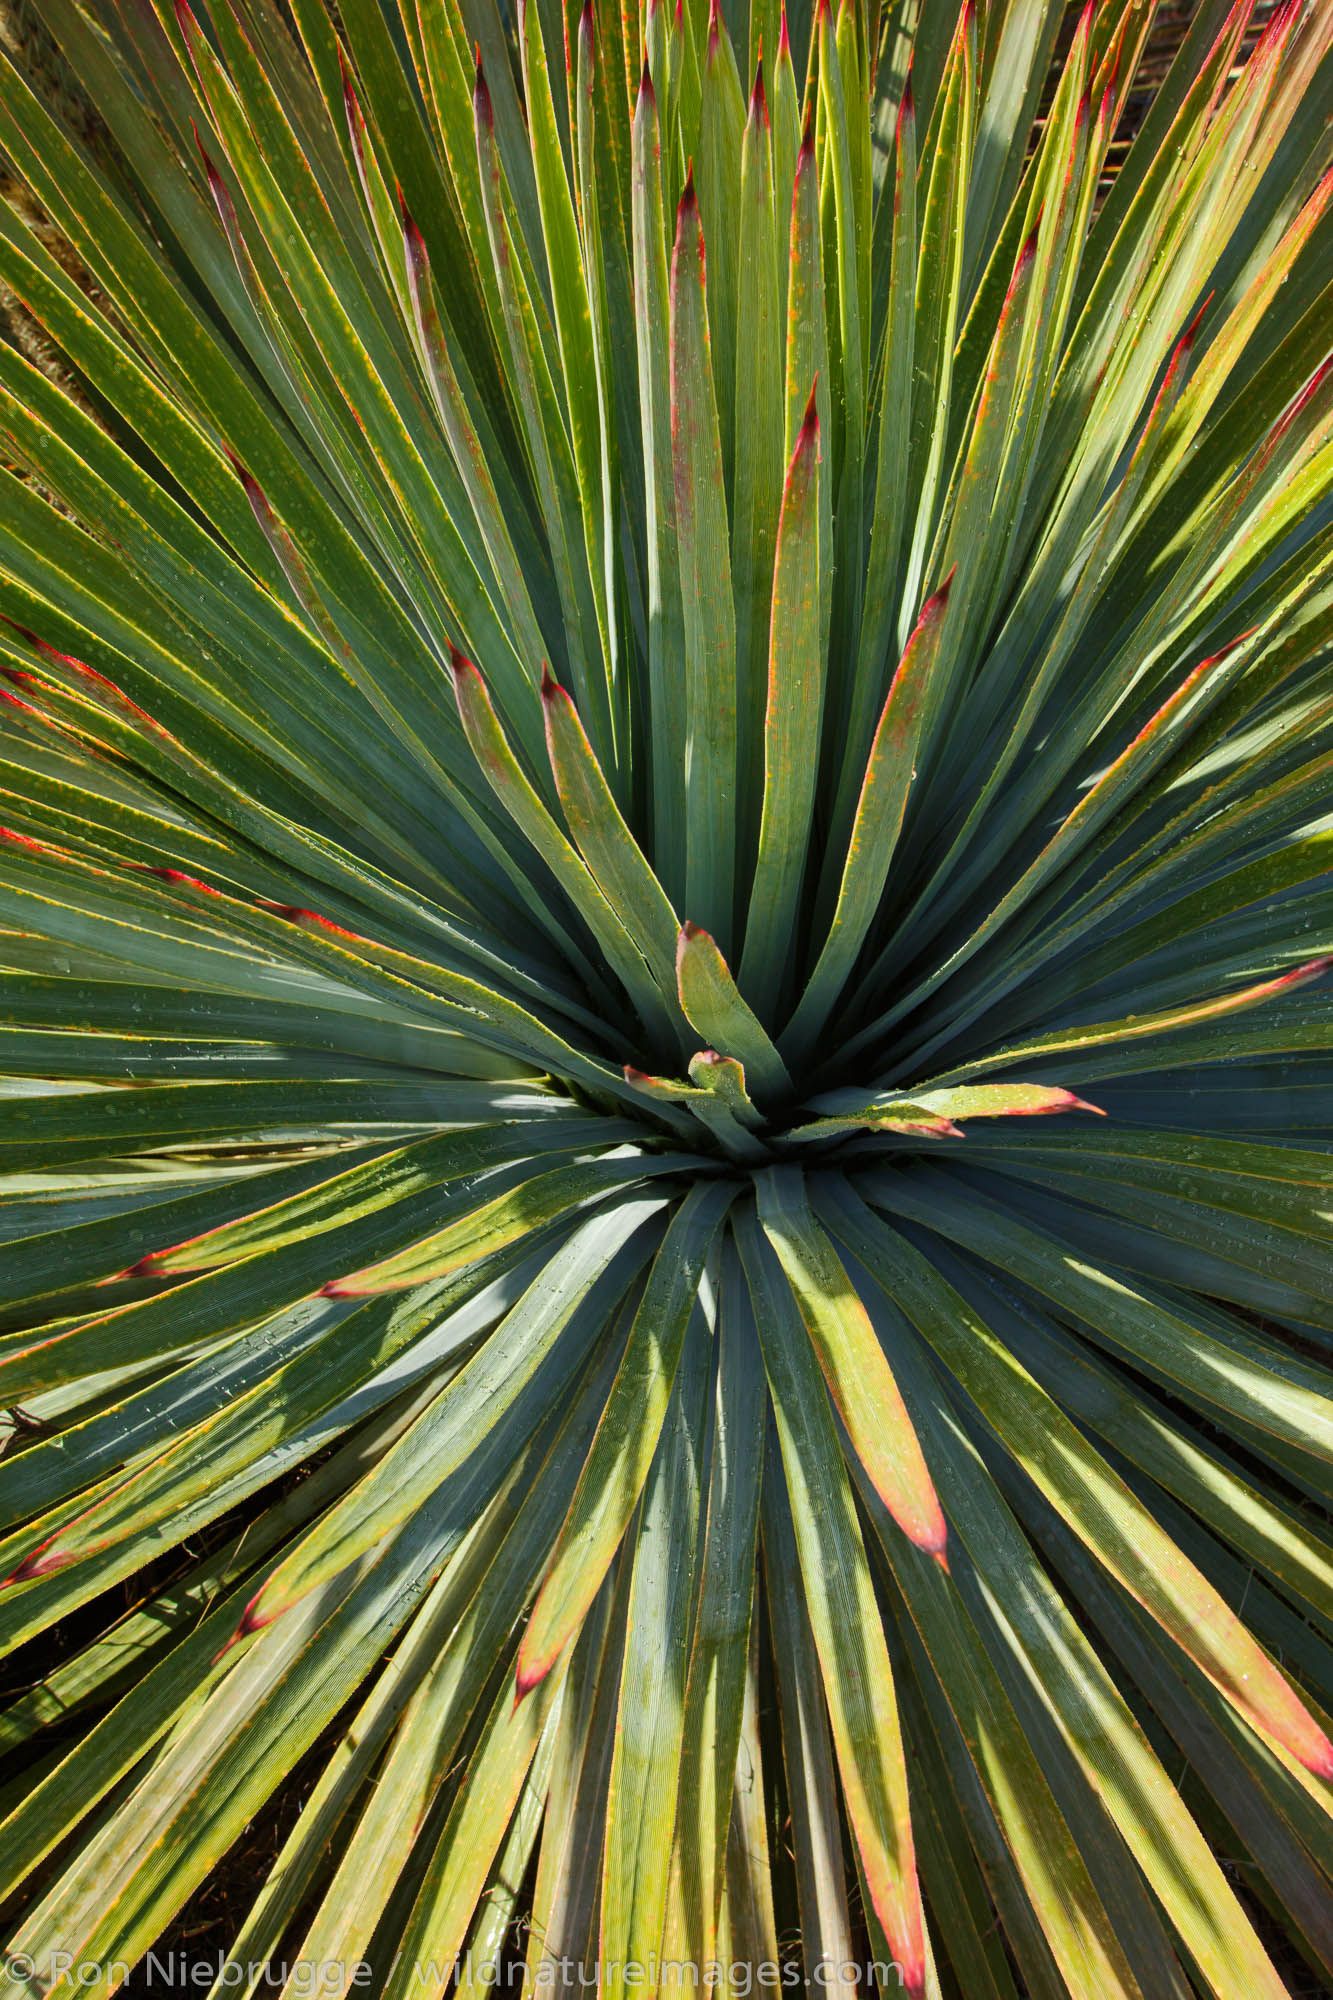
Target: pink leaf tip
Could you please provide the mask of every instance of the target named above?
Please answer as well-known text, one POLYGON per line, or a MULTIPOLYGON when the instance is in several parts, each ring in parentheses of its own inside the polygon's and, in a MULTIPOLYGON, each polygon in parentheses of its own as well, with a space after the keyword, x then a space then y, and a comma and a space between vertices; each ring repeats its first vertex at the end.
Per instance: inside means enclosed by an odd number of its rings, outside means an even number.
POLYGON ((1333 1744, 1323 1732, 1319 1730, 1317 1744, 1312 1748, 1307 1748, 1298 1758, 1312 1774, 1326 1782, 1333 1783, 1333 1744))

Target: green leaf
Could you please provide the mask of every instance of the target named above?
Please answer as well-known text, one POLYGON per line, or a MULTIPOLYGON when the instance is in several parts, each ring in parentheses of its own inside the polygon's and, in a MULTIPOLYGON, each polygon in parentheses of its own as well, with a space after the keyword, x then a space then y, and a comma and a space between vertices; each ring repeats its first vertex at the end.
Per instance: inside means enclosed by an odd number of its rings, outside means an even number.
POLYGON ((1222 1600, 1020 1365, 913 1247, 871 1216, 849 1193, 831 1200, 835 1224, 871 1262, 910 1318, 968 1390, 987 1422, 1034 1483, 1103 1564, 1213 1680, 1256 1728, 1271 1736, 1320 1776, 1333 1774, 1333 1747, 1290 1685, 1222 1600))
POLYGON ((796 1168, 767 1168, 756 1180, 760 1221, 787 1279, 835 1407, 878 1495, 908 1538, 942 1564, 946 1563, 947 1525, 900 1393, 860 1297, 809 1207, 802 1174, 796 1168))
POLYGON ((822 722, 824 679, 820 624, 820 521, 821 449, 814 387, 787 471, 774 562, 764 746, 764 790, 757 862, 750 897, 740 977, 772 1021, 780 999, 786 940, 797 914, 816 791, 817 770, 808 749, 822 722))
POLYGON ((735 621, 720 438, 706 300, 703 229, 692 179, 687 181, 679 206, 670 287, 671 426, 684 639, 685 718, 684 755, 686 856, 685 904, 696 922, 714 931, 726 949, 732 931, 735 859, 733 823, 737 780, 736 755, 735 621))
POLYGON ((660 1955, 666 1912, 685 1711, 689 1637, 695 1595, 710 1327, 701 1313, 691 1320, 669 1407, 638 1517, 615 1737, 607 1795, 599 1939, 608 1989, 618 1993, 633 1985, 627 1969, 660 1955))
POLYGON ((676 965, 681 1008, 694 1028, 721 1053, 736 1058, 758 1091, 767 1094, 787 1094, 791 1081, 778 1053, 759 1020, 739 992, 717 944, 707 931, 688 921, 680 929, 676 965))
POLYGON ((784 396, 779 271, 779 220, 785 189, 773 166, 774 150, 762 63, 757 64, 742 146, 737 234, 738 292, 734 389, 734 490, 731 563, 736 609, 738 768, 737 819, 738 855, 744 866, 755 849, 762 806, 761 770, 773 582, 773 562, 783 490, 784 396))
MULTIPOLYGON (((1005 1049, 964 1064, 931 1082, 931 1089, 976 1075, 979 1071, 1042 1056, 1100 1049, 1110 1044, 1151 1038, 1222 1018, 1265 1003, 1324 974, 1330 960, 1321 958, 1296 967, 1290 972, 1237 989, 1194 1005, 1128 1017, 1124 1020, 1090 1024, 1055 1033, 1030 1037, 1005 1049)), ((1162 1060, 1155 1052, 1148 1061, 1162 1060)))
POLYGON ((680 922, 620 813, 571 700, 547 674, 542 686, 548 751, 562 809, 581 854, 610 908, 619 912, 631 940, 652 973, 664 997, 675 1002, 674 958, 680 922))
POLYGON ((885 1931, 908 1993, 924 1989, 924 1934, 912 1845, 902 1741, 892 1673, 845 1466, 811 1346, 802 1340, 794 1302, 771 1252, 751 1218, 742 1218, 738 1240, 754 1305, 777 1425, 804 1588, 852 1832, 865 1871, 869 1900, 885 1931))
MULTIPOLYGON (((781 1480, 769 1470, 764 1483, 763 1542, 769 1611, 782 1726, 782 1746, 791 1811, 791 1833, 803 1956, 810 1967, 823 1966, 825 1979, 840 1979, 840 1968, 848 1962, 851 1935, 837 1807, 837 1781, 821 1687, 819 1655, 802 1595, 800 1561, 790 1506, 781 1480)), ((777 1438, 768 1447, 771 1461, 777 1438)))
POLYGON ((456 652, 451 658, 455 690, 464 727, 482 770, 496 795, 600 941, 648 1025, 657 1026, 663 1019, 662 1000, 618 911, 563 834, 520 767, 497 718, 482 678, 472 663, 456 652))
POLYGON ((807 1053, 858 956, 882 896, 916 771, 916 758, 931 678, 943 631, 952 577, 924 605, 892 681, 872 743, 856 809, 829 932, 813 972, 782 1040, 791 1044, 794 1060, 807 1053))
POLYGON ((697 1609, 694 1618, 687 1678, 675 1839, 680 1906, 680 1946, 686 1956, 701 1964, 716 1958, 718 1947, 718 1919, 727 1878, 728 1839, 732 1823, 734 1779, 741 1743, 748 1671, 767 1400, 762 1360, 740 1266, 734 1253, 724 1255, 719 1288, 717 1350, 697 1609))
POLYGON ((659 1249, 629 1333, 628 1345, 520 1648, 517 1685, 520 1698, 545 1677, 585 1618, 637 1507, 655 1453, 691 1316, 700 1309, 698 1295, 713 1238, 735 1192, 731 1184, 703 1182, 691 1190, 675 1213, 659 1249))
POLYGON ((459 1467, 525 1394, 565 1327, 574 1320, 579 1345, 586 1343, 649 1249, 640 1239, 643 1227, 664 1205, 659 1197, 630 1197, 608 1214, 588 1219, 550 1261, 541 1279, 510 1311, 490 1339, 445 1390, 396 1450, 383 1458, 369 1476, 272 1575, 250 1605, 237 1635, 240 1639, 278 1621, 329 1577, 341 1574, 396 1523, 410 1517, 419 1492, 440 1486, 451 1464, 459 1467))
POLYGON ((667 894, 678 904, 685 891, 687 847, 684 776, 674 747, 684 742, 686 729, 685 632, 677 532, 670 354, 668 332, 671 294, 664 223, 665 199, 658 104, 646 57, 633 120, 633 189, 632 230, 637 364, 644 461, 647 559, 646 597, 653 857, 667 894))
POLYGON ((1333 1406, 1318 1374, 1279 1346, 1232 1324, 1221 1338, 1201 1319, 1196 1323, 1182 1301, 1180 1311, 1115 1272, 1087 1262, 1057 1237, 1022 1225, 971 1187, 964 1202, 957 1189, 936 1174, 925 1175, 910 1192, 880 1175, 862 1179, 861 1193, 891 1213, 902 1213, 957 1241, 1054 1301, 1096 1339, 1167 1381, 1179 1383, 1193 1397, 1318 1460, 1333 1455, 1333 1406))

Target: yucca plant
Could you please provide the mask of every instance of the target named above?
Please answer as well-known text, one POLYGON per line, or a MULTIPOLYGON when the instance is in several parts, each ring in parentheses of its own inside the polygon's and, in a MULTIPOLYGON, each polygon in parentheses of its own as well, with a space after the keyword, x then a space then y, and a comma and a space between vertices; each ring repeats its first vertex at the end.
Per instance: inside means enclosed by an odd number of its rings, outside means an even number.
POLYGON ((0 143, 46 219, 0 210, 0 278, 58 355, 55 377, 0 347, 3 788, 0 1401, 9 1406, 0 1632, 11 1662, 0 1858, 17 1992, 116 1987, 289 1779, 295 1792, 214 1990, 433 1995, 522 1971, 533 1987, 815 1984, 977 2000, 1273 2000, 1333 1976, 1333 1536, 1329 1521, 1333 1032, 1328 787, 1333 751, 1333 6, 1204 0, 1112 183, 1107 161, 1154 22, 1154 0, 999 0, 803 9, 455 0, 45 0, 44 19, 106 129, 82 140, 5 64, 0 143))

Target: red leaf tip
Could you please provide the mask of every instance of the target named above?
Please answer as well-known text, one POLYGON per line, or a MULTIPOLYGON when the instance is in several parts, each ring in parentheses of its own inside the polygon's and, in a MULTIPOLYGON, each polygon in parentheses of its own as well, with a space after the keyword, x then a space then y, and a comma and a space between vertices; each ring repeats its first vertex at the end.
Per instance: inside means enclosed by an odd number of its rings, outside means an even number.
POLYGON ((797 454, 818 446, 820 427, 817 406, 818 375, 817 373, 810 390, 795 448, 797 454))
POLYGON ((337 50, 345 111, 352 129, 354 141, 359 138, 359 128, 365 125, 355 84, 340 42, 337 42, 337 50))
POLYGON ((895 1953, 901 1984, 901 1990, 907 2000, 924 2000, 926 1986, 924 1965, 918 1953, 909 1960, 904 1946, 898 1946, 895 1953))
POLYGON ((647 51, 645 46, 639 85, 639 104, 654 106, 656 102, 655 93, 647 51))
POLYGON ((749 116, 752 121, 768 124, 768 112, 763 70, 762 45, 761 45, 756 64, 755 76, 749 103, 749 116))
POLYGON ((257 511, 268 512, 267 499, 261 486, 232 448, 224 442, 222 448, 234 472, 242 484, 252 506, 257 511))
POLYGON ((518 1708, 524 1700, 544 1679, 548 1670, 546 1666, 540 1665, 533 1666, 525 1661, 523 1649, 521 1647, 515 1673, 514 1709, 518 1708))
POLYGON ((540 690, 543 700, 550 702, 560 695, 564 691, 551 673, 548 662, 544 660, 542 664, 542 676, 540 686, 540 690))
POLYGON ((1183 360, 1192 349, 1202 322, 1213 297, 1211 290, 1199 307, 1177 342, 1176 357, 1183 360))
POLYGON ((790 64, 791 56, 789 35, 785 0, 780 15, 780 22, 778 52, 778 60, 780 64, 784 57, 790 64))
POLYGON ((192 134, 215 200, 223 200, 230 204, 230 198, 216 166, 206 146, 196 121, 192 116, 190 122, 192 134))
POLYGON ((395 179, 395 191, 401 224, 414 252, 424 256, 425 252, 424 238, 408 206, 405 195, 400 183, 395 179))
POLYGON ((263 1593, 262 1588, 250 1601, 237 1628, 236 1638, 248 1637, 254 1632, 262 1629, 272 1622, 275 1614, 271 1612, 266 1614, 260 1610, 260 1600, 263 1593))
POLYGON ((476 114, 484 120, 488 127, 493 127, 493 112, 491 98, 485 76, 480 44, 476 43, 475 48, 474 107, 476 114))
POLYGON ((951 568, 938 588, 923 604, 918 621, 920 623, 937 619, 946 609, 957 572, 956 562, 951 568))
POLYGON ((272 1623, 277 1614, 273 1612, 265 1614, 259 1608, 265 1585, 258 1590, 248 1604, 236 1629, 213 1657, 214 1664, 246 1639, 272 1623))
POLYGON ((72 1564, 76 1557, 71 1553, 64 1553, 46 1543, 31 1551, 0 1583, 0 1588, 6 1588, 49 1576, 72 1564))

